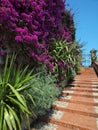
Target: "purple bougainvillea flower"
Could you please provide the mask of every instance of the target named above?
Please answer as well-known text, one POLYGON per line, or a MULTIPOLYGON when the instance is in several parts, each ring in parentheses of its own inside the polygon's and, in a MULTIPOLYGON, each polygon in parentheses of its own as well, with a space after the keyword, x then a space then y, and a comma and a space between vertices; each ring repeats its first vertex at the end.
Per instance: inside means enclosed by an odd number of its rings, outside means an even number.
POLYGON ((65 64, 65 69, 68 69, 68 64, 65 64))
POLYGON ((1 36, 4 38, 0 39, 0 43, 8 43, 15 44, 20 47, 25 47, 26 50, 28 50, 27 54, 32 60, 36 61, 36 64, 42 63, 49 67, 49 69, 53 71, 55 62, 57 63, 61 70, 61 73, 65 68, 67 69, 68 67, 63 60, 64 59, 57 59, 51 54, 50 50, 51 44, 50 42, 53 38, 57 40, 62 38, 63 39, 68 41, 72 41, 72 33, 73 35, 71 28, 70 23, 72 23, 72 19, 70 13, 71 12, 66 11, 66 1, 64 0, 1 0, 0 3, 0 31, 4 33, 0 33, 0 38, 1 36), (68 17, 68 24, 66 21, 66 17, 68 17), (24 44, 23 45, 23 46, 19 44, 18 43, 24 44), (13 42, 11 43, 11 41, 15 41, 13 42))
POLYGON ((74 68, 74 63, 72 62, 70 62, 71 67, 74 68))
POLYGON ((22 42, 23 40, 21 36, 16 36, 15 39, 17 42, 22 42))
POLYGON ((4 51, 0 51, 0 55, 2 56, 6 54, 4 51))

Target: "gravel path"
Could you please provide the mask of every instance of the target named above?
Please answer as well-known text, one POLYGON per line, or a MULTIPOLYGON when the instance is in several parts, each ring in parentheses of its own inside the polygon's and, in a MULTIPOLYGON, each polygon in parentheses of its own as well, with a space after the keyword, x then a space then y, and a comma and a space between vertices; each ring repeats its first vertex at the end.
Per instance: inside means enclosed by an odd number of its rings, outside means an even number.
POLYGON ((64 112, 62 111, 55 110, 51 110, 47 115, 47 116, 52 118, 59 119, 63 116, 64 112))
POLYGON ((35 127, 34 128, 30 130, 56 130, 57 129, 57 125, 51 123, 41 122, 39 123, 33 126, 35 127))

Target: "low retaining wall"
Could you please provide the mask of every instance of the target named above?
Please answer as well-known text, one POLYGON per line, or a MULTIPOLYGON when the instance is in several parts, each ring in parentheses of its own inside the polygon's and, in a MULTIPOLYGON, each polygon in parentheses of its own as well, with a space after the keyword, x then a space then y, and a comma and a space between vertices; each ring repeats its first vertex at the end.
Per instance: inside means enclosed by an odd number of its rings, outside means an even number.
POLYGON ((92 62, 92 67, 93 67, 98 77, 98 62, 94 62, 93 64, 92 62))

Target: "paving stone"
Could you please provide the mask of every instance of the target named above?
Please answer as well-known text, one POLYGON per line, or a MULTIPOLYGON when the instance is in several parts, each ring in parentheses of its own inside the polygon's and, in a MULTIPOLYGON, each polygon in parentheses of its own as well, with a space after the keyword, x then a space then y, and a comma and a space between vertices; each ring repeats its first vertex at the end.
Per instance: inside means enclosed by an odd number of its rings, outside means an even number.
POLYGON ((98 96, 98 93, 93 92, 94 97, 95 96, 98 96))
POLYGON ((68 93, 65 95, 63 95, 59 98, 66 99, 71 99, 72 96, 68 93))
POLYGON ((66 108, 68 105, 68 103, 66 102, 56 101, 52 104, 55 105, 66 108))
POLYGON ((65 90, 62 92, 70 93, 74 93, 74 91, 70 90, 65 90))
MULTIPOLYGON (((98 88, 93 88, 93 92, 94 91, 98 92, 98 88)), ((97 94, 98 94, 98 93, 97 92, 97 94)))
POLYGON ((97 103, 98 103, 98 99, 95 99, 94 97, 94 102, 97 103))
POLYGON ((98 118, 96 118, 96 119, 97 129, 98 127, 98 118))
POLYGON ((59 119, 63 116, 64 112, 62 111, 55 110, 51 110, 48 114, 47 112, 47 116, 50 117, 54 118, 55 119, 59 119))
POLYGON ((94 106, 96 114, 97 112, 98 114, 98 106, 94 106))
POLYGON ((34 126, 31 130, 55 130, 59 127, 55 124, 43 122, 41 122, 35 125, 34 126))

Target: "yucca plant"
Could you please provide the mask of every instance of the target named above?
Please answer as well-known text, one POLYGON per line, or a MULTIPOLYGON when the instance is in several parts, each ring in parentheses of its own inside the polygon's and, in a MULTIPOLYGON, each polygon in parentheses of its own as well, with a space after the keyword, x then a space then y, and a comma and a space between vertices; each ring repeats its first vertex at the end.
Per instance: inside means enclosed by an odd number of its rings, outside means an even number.
POLYGON ((20 67, 15 68, 14 63, 15 55, 13 55, 9 63, 9 59, 7 55, 5 66, 3 70, 2 68, 2 72, 0 72, 0 130, 21 130, 21 121, 23 117, 27 118, 28 124, 28 128, 29 126, 29 115, 31 114, 28 108, 26 101, 25 96, 22 94, 24 90, 26 90, 31 86, 32 82, 29 82, 32 78, 32 71, 29 71, 28 73, 28 67, 27 67, 23 69, 20 67), (29 83, 28 85, 28 81, 29 83))

